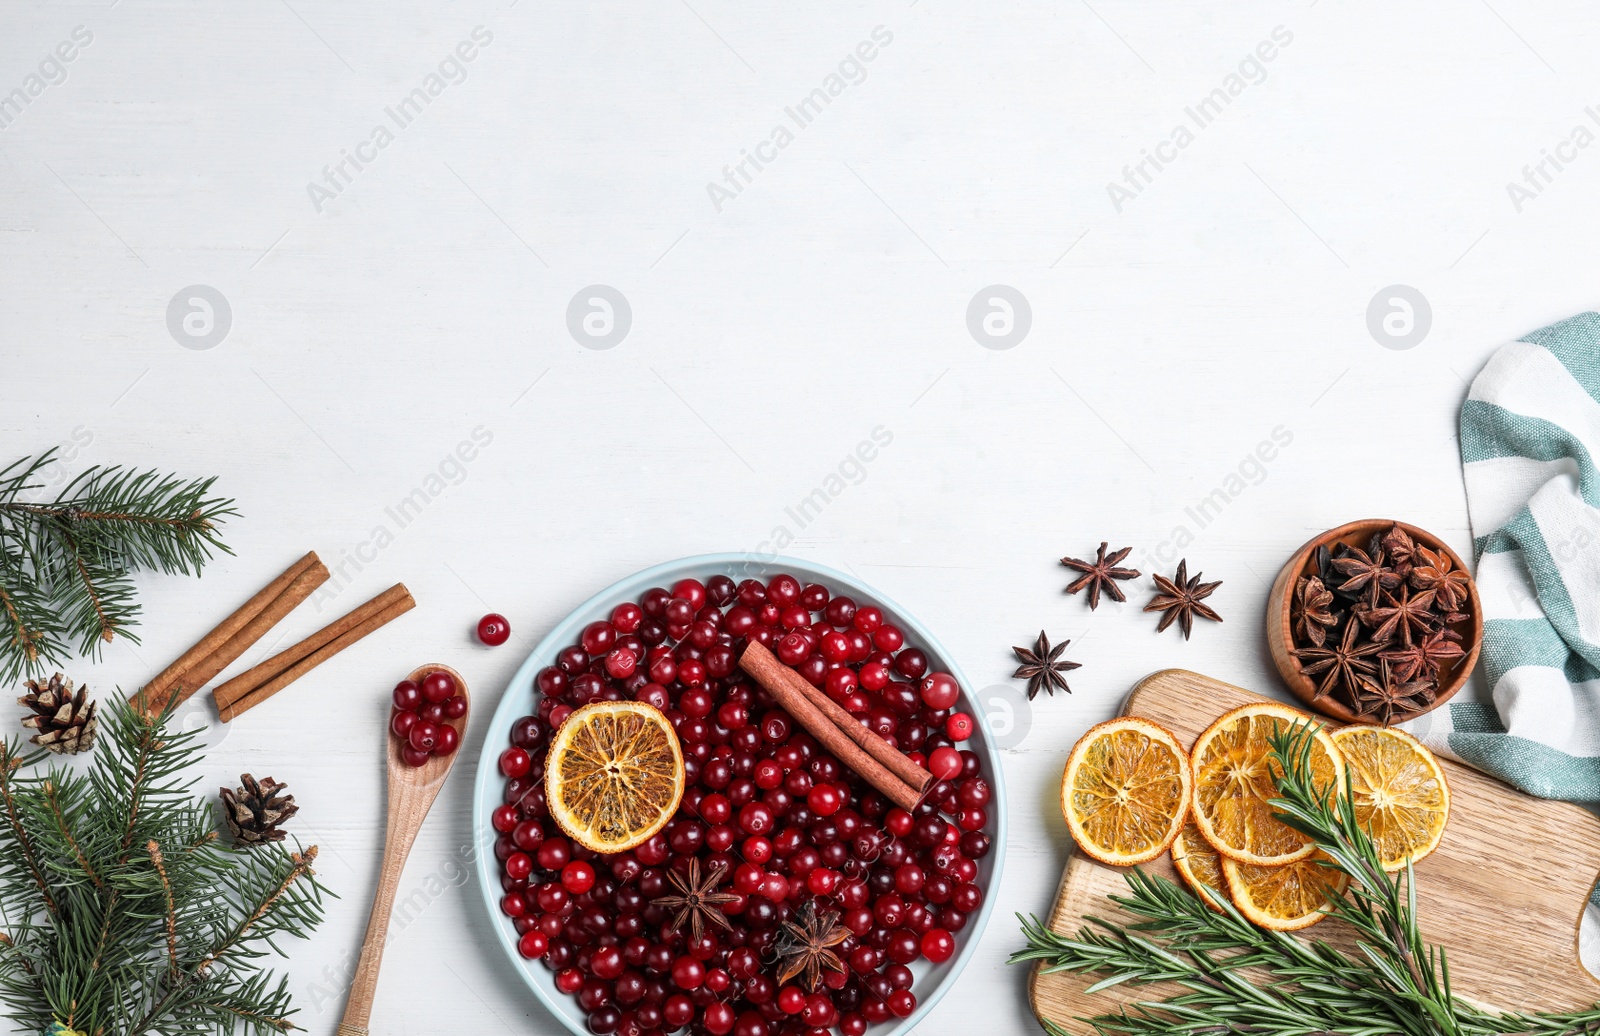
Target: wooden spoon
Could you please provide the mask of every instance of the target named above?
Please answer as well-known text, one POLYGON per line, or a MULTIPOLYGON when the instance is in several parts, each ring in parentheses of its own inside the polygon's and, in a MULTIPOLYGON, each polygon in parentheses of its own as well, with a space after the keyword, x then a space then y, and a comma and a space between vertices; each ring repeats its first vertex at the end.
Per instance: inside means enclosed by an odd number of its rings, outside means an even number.
MULTIPOLYGON (((366 1036, 394 900, 407 858, 422 824, 460 751, 430 758, 422 767, 411 767, 401 758, 400 741, 386 729, 388 810, 384 857, 368 926, 343 1017, 337 1030, 338 1036, 366 1036)), ((420 684, 427 674, 441 670, 456 681, 458 694, 469 702, 469 712, 454 720, 446 720, 463 738, 471 706, 467 684, 458 672, 441 664, 428 664, 415 669, 407 678, 420 684)))

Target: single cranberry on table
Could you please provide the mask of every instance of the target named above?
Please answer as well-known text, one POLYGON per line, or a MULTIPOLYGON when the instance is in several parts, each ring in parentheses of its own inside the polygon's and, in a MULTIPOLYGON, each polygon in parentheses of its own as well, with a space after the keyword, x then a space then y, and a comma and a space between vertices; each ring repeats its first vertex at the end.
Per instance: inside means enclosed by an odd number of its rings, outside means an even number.
POLYGON ((508 621, 504 616, 497 613, 489 613, 480 618, 476 627, 476 634, 479 641, 488 646, 498 646, 504 644, 510 637, 510 626, 508 621))

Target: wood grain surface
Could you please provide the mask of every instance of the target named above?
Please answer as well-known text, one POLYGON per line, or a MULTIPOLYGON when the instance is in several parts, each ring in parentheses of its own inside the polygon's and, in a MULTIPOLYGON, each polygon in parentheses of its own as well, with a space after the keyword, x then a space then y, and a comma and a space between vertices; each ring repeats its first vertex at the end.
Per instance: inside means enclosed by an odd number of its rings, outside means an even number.
MULTIPOLYGON (((1580 807, 1530 798, 1466 767, 1443 761, 1452 794, 1452 813, 1440 848, 1416 867, 1418 909, 1425 938, 1446 948, 1456 994, 1501 1009, 1559 1011, 1585 1008, 1600 998, 1600 984, 1579 963, 1577 923, 1600 868, 1600 820, 1580 807)), ((1260 697, 1250 692, 1192 672, 1168 669, 1142 680, 1129 697, 1123 713, 1157 720, 1189 744, 1218 714, 1260 697)), ((1042 975, 1035 971, 1029 997, 1036 1014, 1074 1032, 1090 1031, 1078 1018, 1108 1012, 1134 1000, 1161 998, 1170 987, 1115 987, 1090 996, 1083 992, 1096 978, 1063 974, 1042 975)), ((1124 872, 1076 854, 1067 864, 1048 923, 1054 931, 1076 932, 1089 914, 1120 923, 1131 919, 1105 897, 1126 891, 1124 872)), ((1307 931, 1306 936, 1350 946, 1349 929, 1327 920, 1307 931)), ((1166 857, 1147 869, 1177 879, 1166 857)))

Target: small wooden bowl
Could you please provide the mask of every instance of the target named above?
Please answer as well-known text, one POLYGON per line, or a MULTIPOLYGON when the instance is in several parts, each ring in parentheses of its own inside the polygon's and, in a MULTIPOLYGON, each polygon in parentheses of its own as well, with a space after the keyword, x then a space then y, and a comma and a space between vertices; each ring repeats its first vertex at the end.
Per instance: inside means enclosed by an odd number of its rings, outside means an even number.
MULTIPOLYGON (((1266 625, 1269 648, 1280 675, 1295 696, 1310 707, 1341 722, 1377 724, 1376 716, 1361 716, 1330 696, 1315 700, 1315 682, 1304 674, 1294 654, 1291 613, 1295 587, 1301 576, 1313 574, 1315 552, 1318 547, 1342 544, 1365 549, 1374 533, 1382 533, 1396 525, 1409 534, 1418 545, 1446 555, 1455 567, 1468 572, 1460 557, 1435 535, 1409 524, 1383 519, 1368 519, 1349 523, 1318 535, 1302 546, 1281 569, 1269 593, 1266 625)), ((1440 668, 1438 697, 1426 708, 1402 717, 1402 721, 1423 714, 1447 702, 1462 688, 1479 658, 1483 632, 1482 607, 1475 581, 1469 579, 1466 612, 1470 629, 1464 632, 1466 655, 1440 668)))

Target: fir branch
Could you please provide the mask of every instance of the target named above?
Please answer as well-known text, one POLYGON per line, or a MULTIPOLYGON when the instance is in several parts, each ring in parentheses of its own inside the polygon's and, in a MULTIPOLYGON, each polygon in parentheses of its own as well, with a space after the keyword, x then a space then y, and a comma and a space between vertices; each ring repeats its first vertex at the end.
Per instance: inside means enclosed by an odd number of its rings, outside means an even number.
POLYGON ((151 569, 173 574, 197 574, 217 552, 231 553, 220 537, 219 526, 236 513, 232 501, 213 495, 214 478, 191 479, 118 467, 90 467, 69 482, 51 501, 34 499, 43 488, 42 473, 57 461, 52 450, 36 457, 25 457, 0 470, 0 678, 11 680, 68 658, 65 641, 76 640, 79 654, 92 655, 118 636, 131 638, 140 613, 131 574, 151 569))
MULTIPOLYGON (((1341 796, 1312 780, 1311 754, 1315 727, 1307 723, 1272 735, 1279 797, 1272 802, 1278 817, 1310 838, 1353 883, 1334 898, 1329 912, 1355 930, 1356 952, 1349 955, 1323 942, 1260 929, 1249 923, 1226 899, 1217 899, 1218 914, 1189 889, 1134 868, 1127 873, 1129 895, 1109 897, 1138 920, 1126 927, 1093 917, 1074 937, 1056 934, 1035 918, 1019 917, 1026 947, 1011 956, 1010 963, 1038 962, 1042 973, 1073 972, 1095 976, 1090 993, 1116 986, 1167 983, 1178 988, 1163 999, 1136 1000, 1119 1011, 1082 1019, 1100 1036, 1454 1036, 1591 1036, 1600 1033, 1600 1003, 1586 1012, 1559 1014, 1490 1012, 1466 1003, 1452 995, 1445 951, 1424 941, 1417 923, 1414 874, 1387 875, 1371 839, 1356 819, 1348 776, 1341 796)), ((1053 1036, 1069 1036, 1061 1027, 1045 1019, 1043 1028, 1053 1036)))
POLYGON ((158 842, 153 839, 147 842, 147 850, 162 885, 166 901, 166 915, 165 919, 169 965, 169 979, 176 979, 179 968, 177 941, 176 909, 172 886, 168 877, 158 842))
POLYGON ((194 796, 191 769, 200 751, 194 734, 167 730, 170 714, 151 719, 121 699, 102 711, 102 731, 93 765, 87 774, 58 767, 38 776, 19 773, 20 742, 0 744, 0 1006, 18 1023, 41 1031, 55 1020, 90 1036, 137 1036, 241 1031, 261 1036, 293 1028, 287 981, 266 969, 265 960, 283 934, 304 937, 321 922, 323 889, 310 871, 315 849, 293 854, 276 845, 246 850, 225 848, 216 841, 213 803, 194 796))
POLYGON ((12 851, 39 891, 41 904, 47 913, 55 914, 58 908, 40 859, 34 847, 33 841, 23 822, 16 781, 16 774, 25 761, 18 744, 8 741, 0 744, 0 799, 4 805, 6 825, 10 836, 10 844, 3 847, 12 851))

